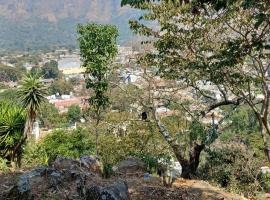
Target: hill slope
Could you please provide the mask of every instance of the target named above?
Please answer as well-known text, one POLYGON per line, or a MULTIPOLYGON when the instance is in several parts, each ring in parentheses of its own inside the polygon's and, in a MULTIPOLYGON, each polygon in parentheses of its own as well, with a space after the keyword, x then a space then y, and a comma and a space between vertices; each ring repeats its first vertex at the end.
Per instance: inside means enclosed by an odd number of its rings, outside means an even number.
POLYGON ((0 0, 0 49, 27 49, 52 48, 55 46, 72 46, 76 45, 76 25, 79 23, 94 22, 105 23, 109 23, 117 25, 120 31, 120 36, 119 41, 123 42, 132 36, 128 25, 128 20, 139 15, 137 11, 127 7, 120 7, 120 0, 34 0, 0 0))

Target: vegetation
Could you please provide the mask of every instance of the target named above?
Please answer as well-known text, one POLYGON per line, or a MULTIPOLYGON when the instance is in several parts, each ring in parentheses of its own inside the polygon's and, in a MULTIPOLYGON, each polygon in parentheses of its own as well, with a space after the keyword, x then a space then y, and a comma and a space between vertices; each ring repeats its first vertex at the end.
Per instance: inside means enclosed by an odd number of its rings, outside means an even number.
MULTIPOLYGON (((162 167, 169 167, 172 162, 178 161, 182 167, 182 177, 188 179, 203 179, 226 189, 254 199, 256 194, 270 191, 269 173, 262 173, 261 166, 269 166, 270 156, 269 140, 270 136, 269 119, 270 94, 269 83, 269 55, 270 8, 266 0, 205 1, 168 0, 153 1, 143 0, 123 0, 122 5, 129 5, 136 9, 143 10, 141 20, 130 20, 130 26, 134 32, 142 36, 142 42, 137 54, 125 65, 116 66, 114 60, 117 54, 117 27, 110 25, 90 24, 78 25, 77 30, 82 64, 85 69, 85 84, 77 77, 66 80, 61 77, 55 61, 48 62, 41 70, 45 78, 54 78, 53 82, 49 87, 49 94, 69 94, 74 90, 83 96, 89 96, 89 104, 66 107, 59 112, 53 105, 45 101, 46 87, 42 84, 41 79, 36 73, 27 74, 19 84, 18 91, 1 85, 0 98, 5 97, 4 101, 0 100, 0 170, 6 171, 11 162, 19 163, 23 156, 23 167, 33 167, 37 165, 46 165, 59 156, 63 156, 75 158, 96 153, 102 163, 104 177, 108 178, 113 171, 113 167, 128 156, 140 157, 148 165, 148 172, 154 173, 162 167), (26 133, 30 135, 34 120, 39 120, 45 134, 40 141, 29 140, 25 145, 26 133), (130 70, 136 81, 124 81, 130 70), (78 122, 75 128, 70 126, 70 122, 78 122), (83 117, 87 123, 79 123, 83 117)), ((13 74, 3 73, 4 79, 9 79, 13 74)), ((13 64, 19 64, 18 60, 14 59, 13 64)))
POLYGON ((116 39, 118 35, 118 31, 116 27, 111 25, 88 24, 86 25, 78 25, 78 32, 79 36, 78 38, 80 50, 80 54, 83 62, 82 66, 86 69, 86 73, 87 77, 86 82, 86 88, 93 90, 93 95, 89 99, 89 103, 92 107, 94 114, 95 123, 96 129, 96 153, 98 156, 98 138, 99 134, 98 132, 98 128, 101 118, 101 114, 104 109, 106 109, 109 103, 109 99, 107 93, 109 84, 108 81, 108 76, 112 68, 111 63, 117 54, 117 50, 116 39))
POLYGON ((35 74, 28 74, 22 79, 22 84, 18 91, 19 97, 21 101, 23 106, 25 109, 27 113, 27 120, 25 126, 25 130, 24 134, 26 138, 31 136, 33 124, 36 119, 39 110, 41 105, 45 100, 45 94, 47 93, 47 89, 43 84, 39 75, 35 74))
MULTIPOLYGON (((268 65, 264 64, 269 57, 267 53, 268 45, 268 33, 269 27, 268 19, 269 10, 266 1, 261 1, 255 2, 238 0, 233 2, 217 1, 194 1, 190 4, 189 1, 161 1, 158 3, 150 1, 122 1, 123 4, 131 3, 130 5, 147 11, 141 19, 149 21, 157 21, 160 27, 159 29, 154 29, 146 24, 135 20, 130 20, 130 25, 134 32, 149 38, 148 42, 152 43, 156 51, 147 52, 140 59, 140 63, 149 66, 157 66, 159 75, 168 79, 183 81, 183 86, 192 87, 197 93, 199 98, 207 99, 206 110, 201 110, 191 111, 193 118, 202 117, 216 108, 227 105, 232 105, 237 106, 245 104, 251 107, 260 123, 261 129, 260 133, 264 144, 264 150, 269 159, 268 136, 268 111, 269 103, 267 94, 269 94, 267 84, 266 72, 268 65), (204 91, 200 85, 203 81, 205 85, 214 85, 216 89, 221 95, 221 100, 217 99, 210 91, 204 91), (257 93, 261 94, 265 94, 264 101, 258 101, 256 97, 257 93), (256 8, 256 13, 252 12, 256 8)), ((199 143, 190 149, 190 155, 194 153, 194 158, 186 159, 183 157, 181 145, 175 144, 170 132, 156 119, 161 133, 174 150, 176 156, 182 166, 187 165, 188 169, 196 168, 197 164, 193 167, 192 161, 198 162, 199 152, 204 149, 205 143, 199 143)), ((183 102, 179 102, 183 107, 183 102)))
POLYGON ((81 117, 81 108, 77 105, 73 105, 69 107, 68 112, 67 114, 70 121, 73 122, 79 121, 81 117))
POLYGON ((49 93, 52 95, 58 94, 61 95, 69 95, 73 90, 73 86, 71 82, 69 81, 67 81, 63 79, 57 79, 59 80, 54 80, 54 81, 49 87, 49 93))
POLYGON ((64 130, 60 130, 54 131, 48 135, 38 143, 38 145, 34 143, 30 143, 26 146, 26 150, 24 156, 24 165, 29 167, 30 166, 41 165, 48 164, 48 162, 55 160, 57 156, 69 157, 74 158, 78 158, 84 155, 90 155, 94 153, 94 144, 92 139, 89 134, 82 129, 78 129, 76 130, 68 132, 64 130))
POLYGON ((48 62, 44 64, 45 65, 41 68, 41 72, 44 78, 48 79, 53 78, 51 79, 59 78, 60 74, 60 72, 58 68, 58 62, 54 60, 52 60, 48 62))
POLYGON ((68 118, 66 113, 63 113, 61 114, 54 105, 49 103, 50 102, 45 102, 41 105, 39 115, 39 119, 41 123, 42 128, 43 127, 49 129, 59 128, 68 126, 68 118))
POLYGON ((14 163, 15 164, 20 166, 21 160, 22 155, 23 151, 22 147, 25 141, 24 132, 24 126, 26 119, 26 115, 23 109, 18 105, 14 103, 11 103, 7 101, 0 101, 0 146, 1 168, 4 168, 5 164, 5 163, 9 163, 13 164, 13 167, 15 167, 14 163))
POLYGON ((17 69, 13 67, 2 65, 0 65, 0 81, 3 82, 7 82, 11 81, 15 82, 19 80, 21 77, 21 72, 17 69))

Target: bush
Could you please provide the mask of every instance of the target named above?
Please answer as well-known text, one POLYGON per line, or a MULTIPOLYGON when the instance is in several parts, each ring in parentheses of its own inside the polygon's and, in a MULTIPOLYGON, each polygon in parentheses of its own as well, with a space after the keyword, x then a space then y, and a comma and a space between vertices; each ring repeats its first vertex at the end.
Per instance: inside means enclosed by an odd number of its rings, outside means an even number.
POLYGON ((230 145, 220 145, 220 147, 208 150, 205 164, 201 166, 198 172, 200 178, 208 180, 218 184, 222 187, 226 188, 230 192, 242 193, 246 196, 254 196, 257 190, 258 192, 261 188, 260 184, 258 180, 259 170, 259 166, 260 162, 255 158, 253 157, 253 153, 244 146, 239 144, 232 144, 230 145))
POLYGON ((75 122, 80 120, 81 116, 81 108, 77 105, 73 105, 69 107, 68 112, 68 117, 71 122, 75 122))
POLYGON ((28 166, 33 166, 39 164, 43 165, 48 163, 50 161, 55 160, 59 156, 74 158, 79 158, 80 156, 93 154, 94 150, 94 143, 91 141, 94 141, 89 135, 85 133, 83 129, 80 129, 69 132, 65 130, 58 130, 53 132, 49 134, 43 139, 35 146, 30 144, 26 148, 23 162, 28 166))
POLYGON ((0 172, 1 172, 5 173, 9 171, 9 168, 7 164, 8 160, 5 159, 0 157, 0 172))
POLYGON ((262 187, 263 187, 264 191, 268 193, 270 192, 270 174, 268 173, 264 173, 266 174, 260 174, 259 179, 260 182, 262 187))
POLYGON ((23 162, 23 167, 34 167, 38 165, 47 165, 48 163, 48 156, 43 146, 35 143, 35 141, 29 141, 25 147, 24 149, 23 162))
POLYGON ((46 102, 41 105, 41 106, 39 118, 41 122, 42 126, 43 126, 50 129, 55 128, 63 127, 67 127, 68 125, 68 120, 66 114, 67 113, 64 113, 60 114, 57 109, 54 105, 47 102, 46 102))

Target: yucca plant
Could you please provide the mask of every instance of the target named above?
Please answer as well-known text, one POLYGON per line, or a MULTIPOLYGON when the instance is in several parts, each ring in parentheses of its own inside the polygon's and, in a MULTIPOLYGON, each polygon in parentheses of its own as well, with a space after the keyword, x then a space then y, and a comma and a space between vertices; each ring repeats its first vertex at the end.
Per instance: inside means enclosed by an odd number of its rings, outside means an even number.
POLYGON ((47 88, 42 82, 40 75, 36 74, 33 74, 29 73, 24 76, 22 80, 20 88, 18 90, 18 94, 24 108, 25 108, 27 115, 27 122, 26 120, 24 135, 27 137, 29 137, 32 131, 33 124, 36 119, 39 110, 42 103, 46 100, 45 96, 47 93, 47 88))
POLYGON ((26 114, 23 108, 22 108, 18 105, 14 103, 11 103, 7 101, 0 101, 0 158, 5 159, 10 162, 20 163, 20 159, 22 151, 22 146, 25 142, 25 138, 23 134, 24 132, 24 125, 26 121, 26 114))

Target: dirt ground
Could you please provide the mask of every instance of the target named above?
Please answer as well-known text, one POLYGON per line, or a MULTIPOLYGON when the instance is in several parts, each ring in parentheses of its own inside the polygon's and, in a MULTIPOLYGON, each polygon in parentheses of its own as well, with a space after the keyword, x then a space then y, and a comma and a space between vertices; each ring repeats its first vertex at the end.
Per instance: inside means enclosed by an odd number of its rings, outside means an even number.
MULTIPOLYGON (((130 176, 128 177, 113 177, 107 182, 112 182, 120 178, 126 181, 128 185, 129 189, 129 193, 132 200, 246 200, 243 197, 225 192, 218 188, 212 186, 208 183, 203 181, 193 180, 188 180, 178 179, 174 182, 173 187, 169 188, 163 186, 160 179, 157 177, 152 177, 146 181, 143 177, 130 176)), ((0 174, 0 199, 2 200, 1 193, 9 190, 16 182, 19 176, 23 172, 16 172, 18 173, 6 174, 0 174)), ((71 199, 67 197, 69 196, 64 196, 59 199, 71 199)), ((36 195, 37 199, 43 199, 40 195, 36 195)), ((102 185, 104 183, 96 183, 102 185)), ((46 193, 47 191, 41 191, 46 193)))

